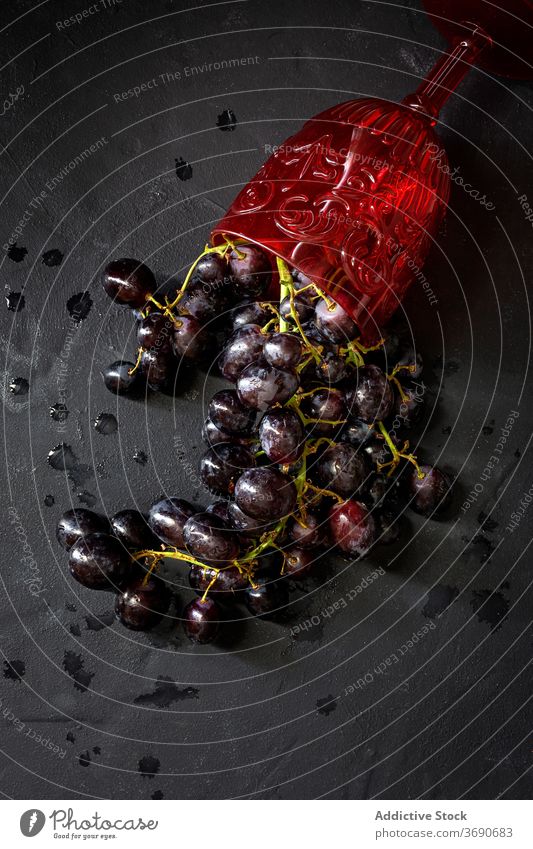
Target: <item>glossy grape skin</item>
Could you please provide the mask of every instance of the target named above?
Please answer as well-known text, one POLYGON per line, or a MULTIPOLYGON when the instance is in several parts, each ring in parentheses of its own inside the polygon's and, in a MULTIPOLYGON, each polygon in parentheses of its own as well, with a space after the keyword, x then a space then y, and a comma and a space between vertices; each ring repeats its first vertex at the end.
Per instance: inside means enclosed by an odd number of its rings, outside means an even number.
POLYGON ((302 343, 296 335, 284 332, 274 334, 264 343, 264 359, 272 366, 279 369, 291 371, 295 369, 299 363, 302 356, 302 343))
POLYGON ((299 381, 295 373, 275 368, 262 361, 258 361, 251 364, 242 371, 237 382, 237 390, 239 398, 246 406, 260 412, 264 412, 276 404, 283 404, 291 398, 298 389, 299 381))
POLYGON ((291 513, 295 508, 297 496, 295 484, 291 478, 276 469, 264 467, 245 471, 238 479, 235 486, 235 500, 243 512, 255 519, 268 522, 278 520, 291 513))
POLYGON ((148 524, 147 517, 137 510, 124 510, 116 513, 110 520, 111 530, 112 534, 119 539, 126 548, 135 550, 148 549, 152 548, 155 541, 151 530, 148 524))
POLYGON ((302 454, 305 443, 303 426, 299 418, 293 411, 283 409, 267 411, 261 420, 259 428, 259 437, 261 446, 269 460, 277 464, 291 464, 296 462, 302 454))
POLYGON ((172 323, 164 314, 157 312, 153 312, 141 320, 137 332, 138 346, 146 350, 164 351, 168 352, 172 350, 172 341, 174 328, 172 323))
POLYGON ((412 428, 416 424, 421 420, 425 409, 425 402, 423 397, 418 388, 412 385, 406 385, 402 387, 403 392, 406 397, 402 399, 398 392, 395 396, 394 414, 399 417, 402 426, 408 429, 412 428))
POLYGON ((341 306, 335 303, 330 307, 324 299, 320 298, 316 303, 315 312, 315 319, 317 327, 323 335, 335 344, 345 344, 357 336, 357 327, 355 323, 341 306))
POLYGON ((101 533, 92 533, 79 539, 72 547, 69 554, 69 568, 72 576, 87 588, 98 590, 106 590, 117 589, 132 568, 131 559, 121 542, 109 534, 101 533))
POLYGON ((202 595, 208 590, 209 595, 213 594, 213 598, 220 601, 227 601, 238 600, 239 594, 250 585, 247 576, 234 566, 224 568, 217 572, 213 567, 192 565, 189 575, 189 582, 192 589, 202 595))
POLYGON ((209 417, 207 417, 204 422, 202 429, 202 441, 209 446, 214 446, 218 444, 232 442, 235 438, 216 427, 209 417))
POLYGON ((346 415, 346 409, 343 392, 334 388, 329 389, 319 389, 311 396, 304 401, 303 409, 309 418, 319 420, 310 425, 314 434, 325 434, 330 433, 336 429, 339 425, 329 424, 326 422, 344 422, 346 415))
POLYGON ((371 423, 378 420, 383 420, 388 417, 392 410, 394 402, 394 394, 389 381, 384 373, 378 366, 370 365, 358 369, 357 382, 356 386, 346 390, 346 401, 351 416, 362 419, 364 422, 371 423))
MULTIPOLYGON (((301 324, 304 324, 310 320, 314 315, 314 309, 304 298, 296 296, 294 299, 294 308, 299 320, 301 324)), ((285 297, 279 304, 279 311, 281 316, 288 321, 294 321, 291 310, 291 302, 289 297, 285 297)))
POLYGON ((123 259, 115 260, 108 264, 104 270, 102 280, 103 287, 106 292, 116 303, 134 308, 142 308, 156 289, 156 281, 152 272, 146 265, 135 259, 125 258, 123 259))
POLYGON ((412 468, 407 479, 407 489, 410 497, 409 506, 416 512, 425 516, 437 516, 449 506, 452 497, 451 486, 451 481, 448 475, 437 467, 433 467, 429 465, 421 465, 420 470, 424 475, 424 479, 419 479, 416 469, 412 468))
POLYGON ((342 442, 346 442, 355 446, 362 446, 367 445, 375 440, 376 430, 372 425, 357 418, 351 418, 347 423, 343 429, 340 438, 342 442))
POLYGON ((208 449, 203 456, 200 465, 200 475, 203 485, 211 492, 217 495, 227 496, 233 493, 235 482, 244 470, 255 466, 255 458, 246 447, 233 444, 223 443, 208 449))
POLYGON ((195 361, 201 361, 208 357, 212 350, 212 339, 210 335, 195 317, 182 315, 175 321, 173 336, 173 346, 175 354, 180 357, 195 361))
POLYGON ((231 525, 229 513, 229 508, 230 502, 225 500, 218 500, 208 505, 205 512, 215 515, 222 519, 226 524, 231 525))
POLYGON ((194 317, 199 323, 204 324, 220 317, 225 311, 228 304, 227 291, 225 286, 215 283, 211 284, 197 280, 191 280, 188 285, 185 294, 179 304, 180 313, 194 317))
POLYGON ((132 374, 128 373, 135 367, 133 362, 119 360, 114 362, 106 367, 101 373, 106 388, 111 392, 117 395, 134 395, 138 390, 142 382, 140 373, 136 371, 132 374))
POLYGON ((222 615, 217 603, 208 597, 205 599, 195 599, 188 604, 184 609, 183 614, 183 625, 185 633, 190 640, 199 644, 206 644, 213 641, 217 636, 222 615))
POLYGON ((68 551, 79 539, 90 534, 99 533, 109 533, 109 522, 105 517, 85 508, 75 508, 65 512, 59 521, 56 530, 56 536, 57 540, 62 547, 68 551))
POLYGON ((172 352, 161 350, 153 349, 142 352, 140 368, 142 373, 145 377, 148 384, 153 390, 158 391, 169 388, 175 378, 177 364, 172 352))
POLYGON ((329 527, 333 543, 344 553, 353 557, 363 557, 373 544, 375 537, 375 523, 373 517, 362 503, 354 500, 349 500, 331 507, 329 515, 329 527))
POLYGON ((285 552, 285 558, 284 575, 290 578, 297 579, 302 579, 308 576, 311 572, 316 561, 311 551, 300 547, 293 547, 285 552))
POLYGON ((141 631, 146 631, 151 629, 159 623, 169 608, 171 594, 163 581, 151 575, 145 582, 145 578, 139 578, 129 584, 123 592, 118 594, 115 601, 115 612, 117 617, 123 625, 132 630, 141 631))
POLYGON ((214 395, 209 404, 208 409, 208 416, 215 426, 220 430, 229 434, 241 437, 250 434, 255 423, 255 413, 247 407, 242 404, 236 391, 234 390, 221 390, 214 395))
POLYGON ((157 502, 150 508, 148 519, 149 526, 158 539, 167 545, 181 549, 184 549, 183 528, 186 521, 198 511, 186 501, 175 497, 168 497, 157 502))
POLYGON ((327 526, 318 514, 307 511, 304 523, 307 527, 302 527, 302 525, 294 519, 289 522, 288 529, 288 533, 290 540, 300 549, 315 548, 325 545, 327 541, 327 526))
POLYGON ((322 356, 320 364, 315 365, 315 371, 318 378, 326 384, 336 384, 349 377, 350 369, 345 360, 334 350, 329 349, 322 352, 322 356))
POLYGON ((255 538, 268 530, 272 525, 272 523, 266 523, 260 520, 254 519, 243 512, 235 502, 231 501, 228 507, 228 515, 230 524, 238 531, 240 535, 249 538, 255 538))
POLYGON ((207 284, 216 285, 220 287, 226 284, 228 276, 228 267, 225 259, 216 253, 211 253, 199 259, 194 268, 194 277, 207 284))
POLYGON ((232 251, 229 255, 230 272, 234 280, 235 292, 238 297, 254 299, 262 297, 268 290, 272 277, 272 265, 269 257, 259 248, 253 245, 239 245, 236 250, 232 251))
POLYGON ((281 608, 285 607, 288 601, 288 589, 285 581, 271 581, 260 578, 255 582, 258 586, 247 589, 245 593, 245 602, 248 609, 254 616, 268 616, 279 612, 281 608))
POLYGON ((255 324, 261 327, 269 322, 269 321, 275 314, 260 302, 254 301, 239 304, 232 310, 232 324, 234 329, 237 330, 248 324, 255 324))
POLYGON ((186 548, 192 556, 205 563, 219 567, 236 559, 239 552, 239 547, 236 534, 224 521, 214 514, 203 512, 190 517, 184 525, 183 536, 186 548))
POLYGON ((365 489, 364 501, 370 507, 377 507, 381 510, 386 510, 387 513, 397 513, 401 511, 401 484, 394 478, 389 478, 382 474, 377 473, 371 477, 365 489))
POLYGON ((315 473, 321 486, 332 491, 345 498, 350 498, 356 494, 366 479, 366 468, 364 459, 356 448, 346 443, 339 443, 330 446, 323 452, 317 461, 315 469, 315 473))
POLYGON ((267 337, 261 332, 261 328, 257 325, 246 325, 238 330, 230 337, 219 359, 219 367, 222 374, 228 381, 235 383, 243 369, 260 357, 267 337))

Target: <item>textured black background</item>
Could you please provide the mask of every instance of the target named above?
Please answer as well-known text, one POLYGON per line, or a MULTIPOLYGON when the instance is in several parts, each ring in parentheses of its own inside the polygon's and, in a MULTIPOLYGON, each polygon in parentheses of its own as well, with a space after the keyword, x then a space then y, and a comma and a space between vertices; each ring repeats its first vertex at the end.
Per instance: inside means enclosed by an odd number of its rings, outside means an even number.
POLYGON ((533 235, 517 197, 530 192, 531 88, 474 71, 445 108, 439 128, 454 167, 497 207, 491 212, 455 185, 447 221, 426 270, 439 305, 434 307, 415 286, 406 306, 418 345, 426 357, 431 412, 422 453, 459 476, 453 517, 437 524, 411 519, 412 535, 388 572, 329 619, 319 614, 391 558, 386 550, 355 566, 328 556, 318 580, 291 595, 290 623, 250 622, 239 640, 201 648, 190 646, 172 620, 155 635, 134 635, 113 622, 111 595, 88 592, 70 580, 53 532, 62 511, 82 498, 108 513, 136 504, 143 510, 163 492, 206 502, 183 458, 195 464, 202 450, 199 435, 205 401, 217 383, 199 373, 178 398, 156 397, 147 405, 113 398, 103 387, 98 369, 133 348, 134 321, 107 299, 94 277, 108 258, 131 254, 148 262, 161 280, 184 269, 195 257, 221 212, 265 158, 264 146, 281 142, 307 118, 332 104, 364 94, 398 100, 413 87, 446 45, 415 3, 263 1, 200 3, 190 10, 171 0, 124 0, 63 31, 55 24, 90 4, 47 1, 3 3, 1 83, 4 96, 23 85, 25 91, 0 119, 2 201, 0 243, 6 242, 26 210, 30 210, 15 251, 1 253, 0 272, 8 299, 1 310, 5 471, 1 562, 2 598, 1 793, 14 798, 190 798, 243 796, 261 798, 458 798, 526 798, 530 793, 530 728, 531 561, 528 530, 533 507, 512 535, 505 527, 531 484, 530 417, 526 382, 530 348, 528 289, 533 235), (520 412, 496 468, 468 512, 460 504, 479 480, 512 410, 520 412), (49 406, 57 402, 61 361, 66 362, 70 395, 65 430, 49 416, 49 406), (260 57, 254 65, 185 77, 185 67, 245 56, 260 57), (46 182, 102 135, 104 145, 49 192, 46 182), (49 450, 64 441, 76 457, 70 477, 46 464, 49 450), (373 671, 427 624, 435 626, 382 675, 373 671), (101 436, 92 425, 99 412, 117 415, 118 432, 101 436), (118 104, 113 95, 156 77, 158 86, 118 104), (84 291, 85 318, 74 327, 66 303, 84 291), (221 132, 215 122, 224 108, 234 109, 238 122, 235 132, 221 132), (7 386, 15 376, 29 380, 29 394, 13 395, 7 386), (190 180, 178 179, 174 161, 182 157, 193 166, 190 180), (315 616, 320 624, 291 637, 290 626, 315 616), (66 751, 64 758, 38 744, 35 733, 66 751), (64 255, 59 265, 43 264, 42 255, 53 249, 64 255), (20 292, 26 301, 18 313, 7 308, 20 292), (31 568, 40 580, 38 595, 30 593, 31 568), (164 85, 159 75, 179 71, 182 77, 164 85), (347 695, 344 689, 366 675, 366 683, 347 695), (133 459, 139 449, 148 456, 145 466, 133 459), (37 209, 30 201, 44 191, 37 209))

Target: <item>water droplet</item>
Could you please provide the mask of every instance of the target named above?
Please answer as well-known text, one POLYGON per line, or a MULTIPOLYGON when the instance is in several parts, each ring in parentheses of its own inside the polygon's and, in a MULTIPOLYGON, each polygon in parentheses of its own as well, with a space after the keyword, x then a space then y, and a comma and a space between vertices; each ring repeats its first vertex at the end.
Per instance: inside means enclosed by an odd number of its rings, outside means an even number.
POLYGON ((98 433, 105 435, 109 435, 115 433, 118 429, 118 423, 116 417, 111 414, 102 412, 97 417, 94 423, 94 426, 98 433))
POLYGON ((86 480, 93 476, 93 471, 90 466, 80 463, 70 445, 61 443, 49 451, 47 461, 54 470, 65 472, 69 478, 77 488, 83 485, 86 480))
POLYGON ((71 316, 76 322, 80 322, 87 317, 91 309, 93 302, 88 292, 84 291, 85 292, 78 293, 70 297, 67 302, 67 308, 71 316))
POLYGON ((97 500, 96 496, 89 492, 84 490, 77 493, 77 497, 81 503, 85 504, 87 507, 92 508, 96 504, 97 500))
POLYGON ((15 262, 21 262, 27 254, 28 252, 26 248, 21 246, 19 247, 15 241, 8 249, 7 254, 10 259, 15 262))
POLYGON ((8 310, 15 312, 20 312, 24 308, 25 304, 25 299, 24 295, 20 292, 9 291, 6 295, 6 301, 8 310))
POLYGON ((193 170, 191 164, 181 157, 179 159, 175 159, 175 167, 176 175, 181 181, 185 181, 191 179, 193 174, 193 170))
POLYGON ((11 380, 9 384, 9 391, 13 394, 17 396, 26 395, 29 390, 29 383, 27 379, 20 377, 16 377, 11 380))
POLYGON ((50 407, 49 413, 51 418, 55 421, 60 422, 64 422, 68 419, 69 411, 64 403, 58 403, 50 407))
POLYGON ((148 458, 145 452, 141 450, 136 450, 133 456, 133 460, 141 465, 146 465, 148 461, 148 458))
POLYGON ((54 505, 55 501, 55 500, 52 494, 47 494, 44 499, 44 502, 45 506, 50 507, 54 505))
POLYGON ((237 123, 236 114, 230 109, 225 109, 222 113, 218 115, 217 120, 217 126, 220 130, 225 131, 234 131, 237 123))
POLYGON ((51 249, 42 254, 42 263, 49 267, 52 267, 60 265, 63 259, 63 253, 57 249, 51 249))

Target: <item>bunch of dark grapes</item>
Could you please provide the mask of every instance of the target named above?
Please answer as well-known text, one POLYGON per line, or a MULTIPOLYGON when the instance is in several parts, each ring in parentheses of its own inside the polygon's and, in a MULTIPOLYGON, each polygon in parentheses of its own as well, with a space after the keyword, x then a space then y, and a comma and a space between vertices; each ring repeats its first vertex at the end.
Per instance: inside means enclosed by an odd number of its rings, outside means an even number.
POLYGON ((393 332, 369 348, 362 343, 355 322, 310 279, 277 260, 281 291, 279 301, 267 300, 272 284, 272 261, 256 246, 229 243, 218 249, 206 249, 172 299, 157 300, 154 274, 136 259, 112 262, 104 272, 103 287, 114 300, 137 311, 139 347, 135 363, 114 363, 103 376, 112 392, 130 394, 141 377, 155 390, 165 387, 184 359, 200 363, 212 356, 215 335, 205 327, 224 315, 231 317, 218 358, 218 369, 229 385, 211 398, 201 433, 207 448, 200 462, 201 481, 215 499, 204 510, 174 496, 154 503, 145 516, 132 510, 118 513, 109 521, 87 510, 68 511, 58 525, 58 540, 69 552, 71 575, 87 587, 116 591, 116 615, 128 627, 145 631, 157 624, 169 609, 172 591, 159 575, 161 560, 178 560, 189 570, 188 582, 198 596, 186 605, 181 616, 186 634, 194 642, 207 643, 215 638, 228 605, 243 603, 254 616, 270 616, 287 605, 287 581, 300 581, 320 567, 320 555, 333 548, 352 560, 360 560, 378 545, 391 545, 401 540, 404 508, 408 506, 426 517, 437 517, 450 505, 451 481, 443 470, 417 462, 408 442, 425 411, 421 356, 393 332))

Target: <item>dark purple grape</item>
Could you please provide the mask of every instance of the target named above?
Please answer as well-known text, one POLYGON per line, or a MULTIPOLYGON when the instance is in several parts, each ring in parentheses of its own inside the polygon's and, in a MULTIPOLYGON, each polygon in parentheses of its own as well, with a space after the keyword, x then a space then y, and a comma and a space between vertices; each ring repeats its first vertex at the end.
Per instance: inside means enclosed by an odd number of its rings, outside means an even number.
POLYGON ((231 525, 229 513, 229 508, 230 502, 225 500, 219 500, 208 505, 205 512, 218 516, 221 519, 227 524, 231 525))
POLYGON ((405 385, 403 387, 404 399, 398 394, 395 395, 394 413, 400 418, 402 426, 409 429, 420 421, 424 413, 425 405, 423 394, 418 391, 418 388, 412 385, 405 385))
POLYGON ((184 621, 183 625, 185 633, 189 639, 196 643, 203 644, 209 643, 216 638, 219 628, 219 624, 222 617, 221 612, 216 602, 209 598, 204 599, 195 599, 186 606, 183 612, 183 617, 184 621))
POLYGON ((427 465, 420 465, 420 471, 425 475, 421 480, 418 476, 417 470, 413 467, 407 479, 407 488, 411 498, 409 505, 414 511, 422 515, 428 516, 433 514, 437 515, 446 509, 451 501, 451 481, 447 474, 438 468, 427 465))
POLYGON ((254 426, 256 417, 254 412, 242 404, 236 391, 234 390, 221 390, 214 395, 209 404, 208 411, 208 415, 211 420, 218 429, 231 435, 243 437, 242 436, 250 434, 254 426))
POLYGON ((245 594, 246 598, 246 605, 250 612, 255 616, 266 616, 274 614, 278 612, 287 605, 288 599, 288 591, 286 582, 282 581, 270 581, 260 578, 255 582, 258 586, 247 589, 245 594))
POLYGON ((229 256, 230 271, 234 280, 235 290, 238 297, 254 299, 262 297, 268 290, 272 277, 272 266, 270 258, 259 248, 253 245, 239 245, 236 250, 232 251, 229 256))
POLYGON ((315 320, 318 328, 323 335, 335 344, 345 344, 356 337, 358 332, 356 324, 345 310, 339 305, 335 303, 330 306, 322 297, 318 299, 315 309, 315 320))
POLYGON ((214 568, 207 566, 202 566, 192 565, 189 575, 189 581, 191 588, 202 595, 207 591, 211 594, 212 592, 217 600, 224 601, 232 600, 235 595, 240 593, 250 585, 248 577, 235 566, 226 567, 218 571, 214 568))
POLYGON ((401 524, 391 512, 383 512, 377 515, 376 543, 377 542, 384 545, 391 545, 395 543, 400 539, 401 533, 401 524))
POLYGON ((207 417, 204 422, 202 429, 202 439, 207 445, 212 446, 222 443, 227 443, 232 441, 236 438, 229 434, 225 433, 215 426, 209 417, 207 417))
POLYGON ((371 507, 377 507, 381 509, 387 507, 389 511, 395 508, 399 510, 399 487, 397 481, 380 474, 374 474, 370 479, 365 490, 364 500, 367 505, 371 507))
POLYGON ((76 508, 65 512, 59 521, 56 530, 56 537, 58 542, 64 549, 69 550, 78 540, 87 535, 97 533, 109 533, 109 522, 105 517, 85 508, 76 508))
POLYGON ((192 280, 188 285, 184 296, 179 304, 179 312, 193 317, 200 323, 204 324, 221 316, 225 311, 228 305, 227 290, 223 284, 202 282, 201 280, 192 280))
POLYGON ((199 259, 194 268, 194 276, 198 278, 204 283, 214 285, 220 287, 226 285, 228 274, 228 269, 226 261, 223 257, 215 253, 211 253, 199 259))
POLYGON ((138 345, 145 350, 149 350, 170 352, 172 348, 172 343, 174 327, 172 322, 163 314, 158 312, 154 312, 141 320, 138 328, 137 335, 138 345))
POLYGON ((211 492, 217 495, 227 496, 233 493, 235 482, 245 469, 255 466, 255 457, 246 447, 227 443, 222 443, 211 448, 203 455, 200 465, 200 475, 203 485, 211 492))
POLYGON ((110 262, 103 271, 102 284, 107 294, 119 304, 135 308, 143 307, 148 299, 154 292, 156 288, 155 278, 151 270, 141 262, 135 259, 125 258, 110 262))
POLYGON ((173 342, 174 350, 177 356, 196 361, 200 361, 206 358, 210 353, 212 349, 212 337, 196 318, 189 316, 182 315, 175 321, 174 325, 173 342))
POLYGON ((296 373, 277 369, 264 362, 260 361, 251 364, 242 371, 237 382, 237 390, 239 398, 247 407, 263 412, 276 404, 283 404, 291 398, 298 389, 299 381, 296 373))
POLYGON ((336 351, 330 349, 323 351, 320 364, 315 365, 315 371, 318 378, 326 384, 336 384, 349 377, 350 369, 346 362, 336 351))
POLYGON ((298 548, 316 548, 325 545, 327 541, 327 526, 322 520, 319 515, 307 512, 305 519, 301 518, 299 523, 295 519, 291 520, 288 526, 288 531, 289 537, 298 548), (302 527, 301 521, 307 527, 302 527))
POLYGON ((110 391, 117 395, 132 395, 139 389, 141 382, 141 375, 137 370, 132 374, 128 373, 134 368, 134 363, 120 360, 114 362, 108 366, 101 372, 106 388, 110 391))
POLYGON ((135 510, 124 510, 116 513, 110 520, 111 530, 114 536, 118 538, 126 548, 136 550, 153 548, 154 538, 147 521, 147 517, 139 511, 135 510))
POLYGON ((264 348, 264 355, 265 359, 270 365, 282 370, 293 371, 299 363, 302 356, 302 343, 296 335, 286 332, 273 334, 265 343, 264 348))
POLYGON ((312 304, 316 298, 317 295, 314 289, 310 288, 313 282, 310 278, 300 271, 297 270, 292 273, 293 279, 293 287, 298 293, 298 297, 307 303, 312 304), (308 291, 300 291, 304 289, 308 291))
POLYGON ((297 494, 294 482, 289 476, 273 468, 258 468, 248 470, 241 475, 235 486, 235 500, 243 512, 255 519, 266 521, 273 521, 278 520, 291 513, 296 506, 297 494))
POLYGON ((363 458, 354 447, 346 443, 340 443, 329 446, 318 459, 315 470, 319 483, 325 488, 330 490, 345 498, 350 498, 356 494, 364 482, 366 475, 365 463, 363 458))
POLYGON ((232 323, 235 330, 238 330, 248 324, 255 324, 261 327, 269 322, 274 314, 270 309, 259 302, 255 301, 238 304, 232 312, 232 323))
POLYGON ((259 428, 259 436, 261 447, 270 461, 279 464, 293 464, 301 457, 305 442, 303 427, 299 418, 294 412, 284 409, 268 411, 261 420, 259 428))
POLYGON ((323 388, 316 391, 310 397, 305 400, 303 409, 308 417, 318 421, 310 427, 318 434, 329 433, 335 430, 339 426, 334 424, 328 424, 328 422, 337 422, 341 423, 345 420, 346 414, 346 410, 343 393, 339 390, 334 388, 330 389, 323 388))
POLYGON ((384 373, 378 366, 369 365, 358 369, 356 386, 346 390, 346 400, 350 415, 363 420, 364 422, 371 423, 377 420, 383 420, 388 417, 392 409, 394 401, 394 395, 389 381, 384 373))
POLYGON ((148 579, 140 578, 131 583, 123 592, 117 595, 115 603, 115 613, 122 624, 132 630, 144 631, 149 630, 159 623, 169 607, 171 594, 164 582, 151 575, 148 579))
POLYGON ((373 544, 375 536, 375 521, 364 505, 354 500, 349 500, 331 507, 329 515, 329 527, 334 544, 346 554, 356 557, 363 557, 373 544))
POLYGON ((176 361, 172 352, 154 349, 142 352, 141 359, 141 370, 151 388, 157 391, 170 387, 176 375, 176 361))
POLYGON ((258 325, 246 325, 235 332, 228 341, 219 359, 219 367, 222 374, 228 381, 235 383, 239 375, 245 367, 259 358, 262 353, 266 338, 258 325))
POLYGON ((310 550, 302 548, 294 547, 286 551, 285 558, 285 563, 284 574, 291 578, 300 579, 307 577, 312 570, 315 560, 310 550))
POLYGON ((169 497, 159 501, 150 508, 148 522, 150 527, 159 540, 167 545, 181 549, 184 549, 183 528, 186 521, 198 511, 186 501, 175 497, 169 497))
POLYGON ((375 440, 376 435, 376 431, 373 425, 362 421, 362 419, 354 418, 349 420, 343 429, 340 438, 342 442, 346 442, 355 446, 364 446, 375 440))
POLYGON ((244 513, 234 501, 229 502, 228 512, 230 524, 243 536, 253 538, 259 536, 271 527, 273 523, 265 523, 264 521, 256 520, 244 513))
POLYGON ((72 547, 69 554, 69 566, 72 576, 79 582, 90 589, 103 590, 117 589, 132 568, 131 559, 121 542, 111 535, 104 533, 92 533, 79 539, 72 547))
MULTIPOLYGON (((307 302, 303 297, 296 296, 294 299, 294 308, 299 320, 302 325, 309 321, 314 316, 314 307, 307 302)), ((293 321, 290 298, 286 297, 280 302, 279 309, 280 314, 286 321, 293 321)))
POLYGON ((185 546, 192 556, 202 561, 215 566, 219 566, 235 560, 239 552, 239 547, 235 531, 227 526, 225 522, 214 514, 205 512, 196 514, 188 519, 184 526, 183 535, 185 546))

